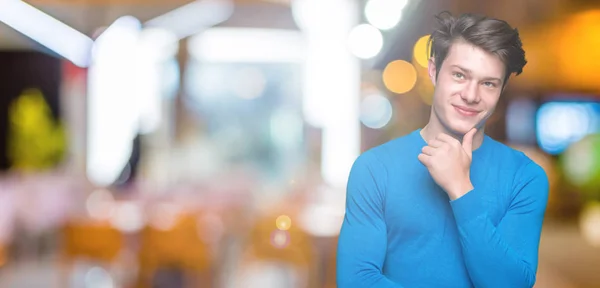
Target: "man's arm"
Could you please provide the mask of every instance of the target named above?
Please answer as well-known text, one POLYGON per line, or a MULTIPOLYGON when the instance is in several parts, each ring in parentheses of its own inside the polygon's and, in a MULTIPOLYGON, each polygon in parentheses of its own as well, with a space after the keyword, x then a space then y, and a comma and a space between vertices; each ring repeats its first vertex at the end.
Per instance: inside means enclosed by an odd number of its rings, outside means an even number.
POLYGON ((401 288, 402 286, 394 283, 383 275, 382 269, 386 254, 387 244, 387 235, 383 212, 384 202, 384 187, 379 185, 384 185, 387 174, 385 169, 372 154, 367 151, 356 160, 351 170, 347 186, 346 207, 346 213, 339 237, 337 255, 337 284, 339 288, 354 287, 360 287, 401 288), (375 178, 383 180, 376 182, 375 178))
POLYGON ((536 164, 530 161, 518 175, 523 175, 514 188, 512 199, 506 214, 497 226, 493 224, 479 200, 478 193, 485 193, 477 188, 450 203, 452 207, 457 223, 462 250, 470 277, 475 287, 531 287, 535 284, 538 259, 538 251, 542 225, 548 198, 548 180, 544 171, 536 164))

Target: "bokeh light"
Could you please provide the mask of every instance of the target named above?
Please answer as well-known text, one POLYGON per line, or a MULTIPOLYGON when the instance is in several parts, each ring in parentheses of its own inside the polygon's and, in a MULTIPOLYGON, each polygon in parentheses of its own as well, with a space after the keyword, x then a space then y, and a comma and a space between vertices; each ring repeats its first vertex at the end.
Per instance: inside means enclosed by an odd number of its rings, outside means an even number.
POLYGON ((427 67, 429 58, 430 52, 431 49, 427 49, 427 43, 429 39, 430 35, 425 35, 420 38, 415 44, 413 50, 413 57, 416 63, 422 67, 427 67))
POLYGON ((322 0, 295 0, 291 1, 288 1, 291 7, 292 15, 294 21, 298 27, 302 30, 322 29, 324 27, 328 27, 332 25, 340 25, 340 15, 333 15, 332 11, 340 10, 339 4, 340 0, 320 1, 322 0))
POLYGON ((96 220, 108 220, 112 215, 114 211, 114 199, 110 191, 103 189, 98 189, 91 193, 88 197, 86 201, 86 209, 90 217, 96 220))
POLYGON ((324 185, 322 185, 315 190, 316 193, 314 200, 302 209, 298 217, 298 224, 302 230, 315 237, 324 238, 331 237, 335 237, 339 234, 343 221, 345 213, 345 190, 342 188, 336 188, 324 185))
POLYGON ((291 226, 292 222, 290 217, 286 215, 281 215, 276 218, 276 225, 277 229, 284 231, 289 230, 291 226))
POLYGON ((274 230, 271 234, 271 243, 275 248, 282 249, 286 248, 289 244, 291 239, 290 240, 290 235, 288 231, 276 230, 274 230))
POLYGON ((402 60, 396 60, 389 63, 385 68, 382 75, 384 84, 387 89, 392 92, 399 94, 403 94, 413 89, 416 83, 417 79, 417 72, 414 66, 410 63, 406 61, 402 60))
POLYGON ((393 109, 390 101, 385 97, 380 94, 369 94, 362 100, 360 110, 360 121, 367 127, 374 129, 378 129, 382 128, 388 124, 392 118, 393 113, 393 109))
POLYGON ((365 6, 365 16, 368 22, 375 27, 382 30, 387 30, 395 27, 400 21, 402 17, 402 11, 408 2, 407 0, 369 0, 365 6))
POLYGON ((98 266, 95 266, 88 270, 85 276, 85 287, 102 288, 111 288, 115 287, 114 282, 109 272, 103 268, 98 266))
POLYGON ((580 218, 580 227, 582 235, 586 242, 592 246, 596 247, 600 247, 600 202, 590 202, 584 206, 580 218))
POLYGON ((381 50, 383 46, 383 37, 380 31, 375 27, 368 24, 361 24, 354 27, 351 31, 348 38, 348 46, 351 53, 357 57, 363 59, 369 59, 375 57, 381 50))
POLYGON ((130 201, 122 201, 117 203, 115 207, 115 211, 110 219, 110 222, 112 226, 126 233, 132 233, 137 232, 141 230, 145 224, 145 220, 143 216, 142 207, 137 203, 130 201))
POLYGON ((581 189, 586 193, 596 193, 600 196, 598 189, 600 186, 600 134, 592 134, 594 135, 589 135, 570 146, 561 157, 565 178, 571 183, 581 189))
POLYGON ((598 63, 600 63, 600 45, 600 37, 596 37, 600 32, 600 9, 592 9, 574 15, 560 24, 557 36, 554 40, 555 44, 548 48, 555 49, 555 54, 557 58, 560 69, 555 69, 556 74, 560 75, 559 80, 566 81, 568 86, 580 89, 596 89, 600 88, 597 77, 598 63))
POLYGON ((551 154, 558 154, 562 152, 571 144, 581 139, 596 128, 593 120, 595 117, 593 111, 590 110, 588 106, 596 104, 591 103, 561 102, 544 103, 538 110, 537 115, 537 135, 539 146, 545 151, 551 154))
POLYGON ((519 29, 520 34, 522 34, 523 43, 527 51, 527 72, 515 78, 514 83, 521 88, 530 89, 573 91, 598 91, 600 87, 596 73, 600 57, 600 49, 589 49, 593 47, 600 47, 600 40, 597 36, 600 32, 600 9, 582 9, 575 13, 568 13, 562 17, 549 21, 545 21, 532 25, 526 25, 523 30, 519 29), (552 66, 556 69, 547 69, 552 66))

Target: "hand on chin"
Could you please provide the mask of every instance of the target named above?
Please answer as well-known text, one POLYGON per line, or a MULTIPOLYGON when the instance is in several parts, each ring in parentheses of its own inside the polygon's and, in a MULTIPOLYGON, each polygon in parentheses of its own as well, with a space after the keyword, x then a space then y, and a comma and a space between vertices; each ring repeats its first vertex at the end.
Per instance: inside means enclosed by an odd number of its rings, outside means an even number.
POLYGON ((474 123, 463 121, 456 121, 456 122, 449 125, 450 130, 448 132, 459 138, 461 138, 477 125, 474 123))
POLYGON ((478 129, 472 129, 462 137, 462 142, 452 136, 442 133, 439 134, 434 138, 428 141, 427 145, 422 148, 422 152, 418 156, 419 161, 426 167, 434 180, 448 195, 453 200, 460 197, 474 188, 470 180, 470 168, 472 159, 473 139, 478 129))

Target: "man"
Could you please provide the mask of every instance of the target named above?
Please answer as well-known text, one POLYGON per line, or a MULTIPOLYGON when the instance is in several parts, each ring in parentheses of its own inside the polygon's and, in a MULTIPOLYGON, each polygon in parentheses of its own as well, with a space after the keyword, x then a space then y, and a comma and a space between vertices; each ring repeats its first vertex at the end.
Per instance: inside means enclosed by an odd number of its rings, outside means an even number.
POLYGON ((540 234, 548 196, 548 181, 545 172, 522 153, 493 140, 484 134, 484 123, 493 112, 511 74, 520 74, 526 62, 519 34, 504 21, 468 14, 455 18, 446 12, 436 16, 439 26, 430 37, 431 57, 428 67, 429 75, 435 87, 430 119, 425 127, 364 152, 355 162, 350 173, 347 189, 346 214, 339 237, 337 261, 337 279, 339 287, 497 287, 508 288, 531 287, 535 284, 540 234))

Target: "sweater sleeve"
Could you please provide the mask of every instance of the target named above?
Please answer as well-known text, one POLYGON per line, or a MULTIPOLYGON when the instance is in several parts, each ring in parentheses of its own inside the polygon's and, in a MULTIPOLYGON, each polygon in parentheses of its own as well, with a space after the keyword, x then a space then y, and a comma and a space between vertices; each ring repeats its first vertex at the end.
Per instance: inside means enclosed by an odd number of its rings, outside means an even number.
POLYGON ((347 186, 346 201, 346 211, 338 241, 337 260, 337 284, 339 288, 357 287, 401 288, 401 286, 386 278, 383 274, 382 270, 387 248, 387 235, 383 209, 384 199, 384 187, 381 186, 387 176, 385 168, 367 151, 356 160, 351 170, 347 186))
POLYGON ((533 162, 529 162, 518 174, 520 179, 514 187, 512 193, 512 200, 506 213, 497 226, 493 224, 476 193, 484 193, 476 187, 470 192, 450 203, 458 226, 459 235, 466 266, 472 281, 476 287, 533 287, 535 283, 538 260, 538 252, 543 220, 547 203, 549 186, 547 177, 542 168, 533 162))

